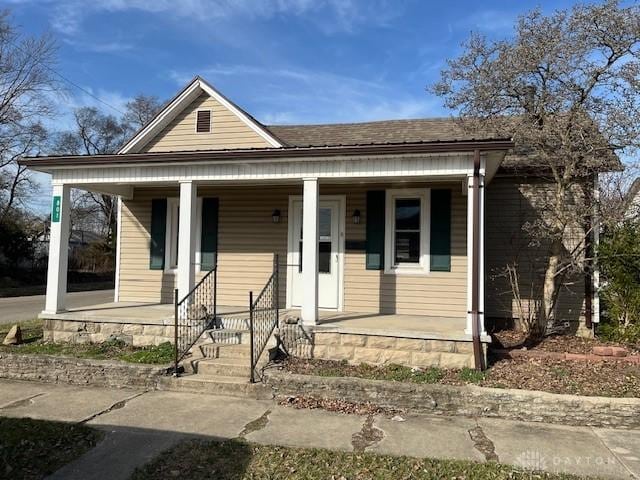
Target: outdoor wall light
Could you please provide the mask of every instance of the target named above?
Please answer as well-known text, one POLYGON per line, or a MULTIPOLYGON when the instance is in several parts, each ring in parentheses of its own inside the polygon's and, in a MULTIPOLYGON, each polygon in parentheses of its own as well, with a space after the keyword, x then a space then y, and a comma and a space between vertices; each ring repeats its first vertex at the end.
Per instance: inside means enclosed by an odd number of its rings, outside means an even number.
POLYGON ((279 223, 280 219, 280 211, 279 209, 275 209, 272 213, 272 219, 273 223, 279 223))
POLYGON ((360 222, 360 216, 361 218, 360 210, 356 209, 353 213, 352 217, 354 225, 355 224, 359 224, 360 222))

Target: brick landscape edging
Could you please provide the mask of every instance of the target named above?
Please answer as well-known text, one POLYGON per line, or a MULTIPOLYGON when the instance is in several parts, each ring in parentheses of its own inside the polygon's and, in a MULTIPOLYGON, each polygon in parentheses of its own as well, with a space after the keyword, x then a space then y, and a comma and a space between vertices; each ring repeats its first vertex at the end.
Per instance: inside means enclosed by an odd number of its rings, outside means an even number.
POLYGON ((75 385, 87 385, 103 387, 156 389, 165 375, 166 366, 136 364, 107 360, 86 359, 60 356, 5 353, 0 353, 0 377, 17 380, 25 380, 52 383, 65 383, 75 385))
POLYGON ((640 427, 640 398, 618 398, 566 395, 524 390, 487 388, 473 385, 457 386, 434 384, 419 384, 363 379, 351 377, 326 377, 292 374, 274 371, 268 373, 266 381, 272 388, 277 399, 299 395, 360 403, 369 402, 380 406, 404 409, 408 411, 437 414, 491 417, 533 422, 543 422, 572 425, 635 428, 640 427))
POLYGON ((493 355, 503 358, 513 359, 516 358, 532 358, 562 360, 593 362, 625 362, 640 365, 640 355, 623 355, 608 354, 610 355, 592 353, 588 354, 567 353, 535 350, 525 350, 515 349, 513 350, 499 349, 492 350, 493 355))

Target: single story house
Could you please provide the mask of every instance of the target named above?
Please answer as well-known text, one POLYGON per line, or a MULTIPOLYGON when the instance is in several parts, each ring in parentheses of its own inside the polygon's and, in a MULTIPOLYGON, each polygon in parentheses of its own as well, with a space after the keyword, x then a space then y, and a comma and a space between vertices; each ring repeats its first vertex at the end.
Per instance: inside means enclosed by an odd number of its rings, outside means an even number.
MULTIPOLYGON (((514 154, 512 139, 478 135, 471 137, 452 119, 396 120, 346 124, 265 126, 197 76, 115 155, 33 157, 21 163, 52 176, 53 206, 45 318, 47 339, 69 341, 101 341, 116 335, 140 345, 170 341, 179 345, 179 359, 190 358, 204 331, 211 346, 252 344, 258 358, 280 319, 280 336, 297 329, 284 343, 312 357, 356 362, 396 363, 419 367, 434 365, 462 367, 485 361, 489 320, 515 318, 512 290, 499 273, 512 253, 528 249, 522 238, 522 225, 536 216, 536 197, 550 185, 533 170, 519 173, 528 158, 514 154), (73 310, 65 309, 69 207, 71 187, 118 196, 117 263, 115 298, 112 304, 73 310)), ((589 278, 560 299, 558 310, 578 330, 588 330, 597 313, 597 289, 589 278)))

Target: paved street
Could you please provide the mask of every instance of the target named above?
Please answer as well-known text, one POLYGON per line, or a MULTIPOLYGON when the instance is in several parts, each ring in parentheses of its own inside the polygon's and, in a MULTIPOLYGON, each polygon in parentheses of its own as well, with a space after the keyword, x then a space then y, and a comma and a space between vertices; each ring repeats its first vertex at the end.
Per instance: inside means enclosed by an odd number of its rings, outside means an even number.
POLYGON ((243 437, 252 442, 280 445, 326 448, 345 451, 364 450, 385 454, 473 460, 477 461, 496 460, 502 463, 618 479, 640 478, 640 431, 583 428, 489 419, 416 415, 393 419, 378 415, 371 417, 333 413, 320 410, 298 410, 269 402, 176 392, 103 389, 0 380, 0 415, 85 423, 106 432, 105 438, 95 448, 49 477, 56 479, 127 479, 133 470, 182 439, 194 436, 221 439, 243 437))
MULTIPOLYGON (((45 295, 35 295, 32 296, 0 298, 0 324, 33 319, 43 310, 45 303, 45 295)), ((95 304, 99 304, 113 301, 114 290, 96 290, 98 291, 77 292, 67 293, 67 307, 72 308, 76 308, 95 304)))

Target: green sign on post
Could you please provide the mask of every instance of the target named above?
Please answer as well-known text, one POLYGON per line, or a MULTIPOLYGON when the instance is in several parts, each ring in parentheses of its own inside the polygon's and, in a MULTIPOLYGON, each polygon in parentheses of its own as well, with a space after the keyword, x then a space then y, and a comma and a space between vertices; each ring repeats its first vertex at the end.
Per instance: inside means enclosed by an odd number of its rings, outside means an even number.
POLYGON ((60 222, 61 204, 61 197, 59 196, 54 196, 53 198, 52 213, 52 222, 60 222))

